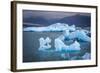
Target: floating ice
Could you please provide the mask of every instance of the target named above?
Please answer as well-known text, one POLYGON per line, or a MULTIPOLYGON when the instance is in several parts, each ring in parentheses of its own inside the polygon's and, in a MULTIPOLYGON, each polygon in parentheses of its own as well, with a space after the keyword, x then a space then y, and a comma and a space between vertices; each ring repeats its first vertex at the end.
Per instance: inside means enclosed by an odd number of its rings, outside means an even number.
POLYGON ((84 30, 77 30, 76 33, 76 38, 77 36, 78 40, 87 41, 85 42, 90 42, 90 40, 91 40, 89 36, 88 37, 84 30))
POLYGON ((47 49, 51 48, 50 42, 51 44, 51 40, 48 36, 45 40, 42 36, 39 40, 40 44, 39 50, 42 50, 43 51, 47 49))
POLYGON ((68 24, 62 23, 57 23, 53 24, 47 27, 49 29, 51 30, 49 31, 62 31, 68 29, 69 25, 68 27, 68 24))
POLYGON ((81 57, 84 59, 91 59, 91 57, 90 53, 86 53, 81 57))
POLYGON ((67 30, 74 31, 76 30, 75 25, 69 26, 67 25, 69 24, 61 23, 56 23, 49 26, 43 27, 27 27, 22 30, 27 31, 63 31, 67 30))
POLYGON ((68 50, 73 50, 77 51, 81 50, 80 45, 80 43, 76 41, 74 43, 69 46, 68 50))
POLYGON ((69 27, 70 32, 71 31, 75 31, 76 29, 75 25, 73 25, 69 27))
POLYGON ((39 32, 43 31, 47 31, 49 30, 44 27, 27 27, 22 30, 24 31, 35 31, 39 32))
POLYGON ((62 35, 64 38, 68 38, 70 34, 69 30, 65 30, 62 35))
POLYGON ((64 48, 62 48, 62 50, 68 52, 68 51, 72 52, 70 51, 76 51, 74 52, 79 51, 81 50, 80 46, 80 42, 79 44, 76 40, 74 43, 64 48))
POLYGON ((77 38, 76 34, 76 30, 75 32, 70 32, 72 33, 68 32, 67 33, 67 35, 65 31, 65 34, 64 32, 65 38, 72 40, 76 39, 77 38), (68 34, 69 33, 69 36, 68 34))
POLYGON ((62 52, 61 57, 65 59, 70 57, 69 53, 63 53, 62 52))
POLYGON ((88 42, 90 42, 91 39, 90 38, 87 34, 87 32, 86 34, 84 30, 76 30, 76 31, 69 33, 70 32, 65 33, 67 32, 64 33, 65 38, 72 40, 70 39, 76 39, 88 42), (69 35, 68 36, 68 34, 69 34, 69 35))
POLYGON ((80 48, 80 44, 76 41, 72 44, 71 45, 67 45, 61 40, 64 40, 60 37, 61 38, 56 38, 55 41, 55 45, 56 51, 63 51, 61 50, 67 51, 69 50, 72 51, 70 50, 74 51, 78 51, 82 48, 80 48))
POLYGON ((55 43, 54 41, 55 45, 54 43, 56 51, 62 51, 63 48, 68 48, 68 46, 64 44, 64 42, 59 38, 55 39, 55 43))

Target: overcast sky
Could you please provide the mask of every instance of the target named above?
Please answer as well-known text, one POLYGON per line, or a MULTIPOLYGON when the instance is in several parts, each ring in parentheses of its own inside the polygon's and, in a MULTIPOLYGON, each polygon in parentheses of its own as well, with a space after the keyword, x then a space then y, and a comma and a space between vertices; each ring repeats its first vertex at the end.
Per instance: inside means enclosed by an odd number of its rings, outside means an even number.
POLYGON ((48 20, 51 19, 60 19, 68 16, 72 16, 78 14, 87 16, 91 16, 90 15, 89 13, 80 13, 76 12, 78 13, 74 12, 65 12, 51 11, 42 11, 28 10, 23 10, 23 16, 24 18, 35 17, 33 18, 38 17, 42 17, 48 20))

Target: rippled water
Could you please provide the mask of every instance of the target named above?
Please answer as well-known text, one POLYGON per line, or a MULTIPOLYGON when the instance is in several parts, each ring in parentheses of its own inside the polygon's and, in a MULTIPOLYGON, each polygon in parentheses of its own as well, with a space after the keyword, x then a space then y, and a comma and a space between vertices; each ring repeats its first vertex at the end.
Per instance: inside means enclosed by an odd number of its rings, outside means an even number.
MULTIPOLYGON (((69 60, 82 60, 82 56, 86 53, 89 52, 87 53, 91 53, 90 50, 91 52, 90 46, 91 46, 89 42, 77 41, 79 42, 81 46, 81 50, 79 51, 70 51, 64 52, 66 51, 56 52, 55 50, 54 43, 54 39, 61 35, 63 33, 61 32, 31 32, 27 31, 29 32, 23 32, 23 62, 33 62, 48 61, 54 61, 69 60), (46 51, 38 51, 39 45, 39 40, 37 40, 41 37, 45 37, 44 38, 48 37, 52 39, 50 46, 51 44, 52 46, 52 47, 46 51), (67 58, 62 58, 61 54, 62 54, 65 53, 66 57, 67 58)), ((65 44, 69 45, 73 43, 75 41, 71 40, 68 40, 64 42, 65 44)))

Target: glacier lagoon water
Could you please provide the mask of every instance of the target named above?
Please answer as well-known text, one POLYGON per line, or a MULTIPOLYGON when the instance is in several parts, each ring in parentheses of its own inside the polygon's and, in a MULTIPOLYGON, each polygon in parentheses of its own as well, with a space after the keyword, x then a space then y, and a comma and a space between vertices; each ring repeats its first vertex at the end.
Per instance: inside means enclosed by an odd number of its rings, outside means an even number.
MULTIPOLYGON (((60 32, 38 32, 28 31, 24 31, 23 34, 23 62, 33 62, 48 61, 54 61, 69 60, 81 60, 90 59, 91 49, 91 42, 81 41, 77 39, 76 39, 80 44, 80 46, 81 50, 66 50, 68 51, 63 50, 59 51, 55 51, 55 49, 54 40, 58 37, 64 33, 59 31, 60 32), (40 46, 40 42, 37 40, 42 37, 46 39, 49 35, 49 39, 50 37, 51 39, 52 40, 50 44, 51 46, 51 48, 50 48, 45 51, 38 50, 39 46, 40 46)), ((68 45, 69 45, 75 42, 73 41, 75 40, 67 40, 63 42, 68 45)))

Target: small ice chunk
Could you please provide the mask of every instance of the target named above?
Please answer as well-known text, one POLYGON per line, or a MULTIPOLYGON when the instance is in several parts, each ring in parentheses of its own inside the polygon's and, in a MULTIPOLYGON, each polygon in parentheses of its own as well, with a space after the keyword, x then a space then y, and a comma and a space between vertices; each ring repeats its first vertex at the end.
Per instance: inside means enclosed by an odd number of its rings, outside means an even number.
POLYGON ((81 57, 84 59, 91 59, 91 57, 90 53, 86 53, 81 57))
POLYGON ((62 52, 61 57, 65 59, 70 57, 69 53, 63 53, 62 52))
POLYGON ((75 31, 76 29, 75 25, 71 25, 73 26, 69 26, 69 30, 71 31, 75 31))
POLYGON ((62 58, 66 59, 66 57, 65 53, 62 53, 61 56, 62 58))
POLYGON ((68 47, 70 48, 68 49, 73 50, 80 50, 81 48, 80 47, 80 43, 79 43, 76 41, 68 47))

